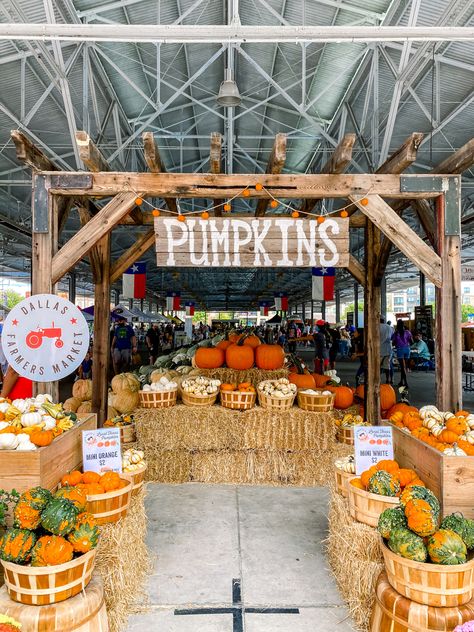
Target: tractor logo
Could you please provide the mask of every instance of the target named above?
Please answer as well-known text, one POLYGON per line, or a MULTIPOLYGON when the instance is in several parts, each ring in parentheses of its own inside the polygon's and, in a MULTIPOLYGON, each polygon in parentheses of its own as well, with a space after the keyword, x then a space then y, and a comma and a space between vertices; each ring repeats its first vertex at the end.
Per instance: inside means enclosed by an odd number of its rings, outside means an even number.
POLYGON ((62 333, 62 329, 54 326, 54 321, 50 328, 42 328, 38 327, 37 330, 31 331, 27 334, 26 339, 26 344, 29 348, 34 349, 38 349, 43 343, 43 338, 49 338, 51 339, 56 338, 54 345, 58 348, 62 348, 64 346, 64 342, 61 338, 62 333))

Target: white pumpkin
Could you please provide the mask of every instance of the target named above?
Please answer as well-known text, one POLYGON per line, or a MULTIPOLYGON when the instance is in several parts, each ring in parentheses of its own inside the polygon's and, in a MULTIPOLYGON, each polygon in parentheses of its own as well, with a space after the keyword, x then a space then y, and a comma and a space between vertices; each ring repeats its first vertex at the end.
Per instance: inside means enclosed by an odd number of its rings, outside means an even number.
POLYGON ((471 429, 474 429, 474 414, 469 414, 465 419, 468 425, 471 429))
POLYGON ((29 451, 36 450, 38 447, 29 440, 28 441, 24 441, 19 444, 17 448, 17 451, 29 451))
POLYGON ((0 450, 15 450, 18 445, 18 439, 16 434, 12 433, 4 433, 0 435, 0 450))
POLYGON ((29 412, 21 414, 21 423, 23 427, 27 427, 40 424, 43 419, 42 415, 38 412, 29 412))
POLYGON ((46 402, 47 401, 51 402, 53 401, 52 396, 46 393, 44 394, 38 394, 35 399, 35 404, 39 406, 46 402))
POLYGON ((16 435, 18 440, 18 444, 20 444, 26 441, 30 442, 30 437, 28 434, 24 433, 20 433, 16 435))
POLYGON ((8 422, 3 421, 1 422, 0 423, 0 431, 4 429, 8 426, 9 426, 8 422))
POLYGON ((20 413, 24 413, 28 411, 30 407, 30 400, 22 399, 16 399, 12 401, 12 405, 20 411, 20 413))
POLYGON ((44 430, 51 430, 56 427, 56 420, 52 417, 50 415, 46 415, 42 417, 42 422, 44 425, 44 430))
POLYGON ((441 424, 437 424, 433 426, 432 425, 431 432, 435 437, 439 436, 444 429, 445 429, 444 426, 440 425, 441 424))
POLYGON ((474 430, 469 430, 465 435, 465 440, 467 440, 470 444, 474 444, 474 430))
POLYGON ((453 444, 453 445, 447 448, 443 451, 443 454, 447 456, 467 456, 466 453, 455 444, 453 444))

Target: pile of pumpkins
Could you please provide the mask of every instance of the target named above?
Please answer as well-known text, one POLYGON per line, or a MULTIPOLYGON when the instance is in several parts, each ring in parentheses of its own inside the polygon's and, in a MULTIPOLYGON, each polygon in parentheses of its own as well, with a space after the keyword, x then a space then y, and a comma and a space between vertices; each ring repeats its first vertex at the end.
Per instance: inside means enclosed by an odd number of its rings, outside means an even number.
MULTIPOLYGON (((134 411, 139 405, 139 392, 141 385, 137 377, 131 373, 123 373, 115 376, 111 382, 111 390, 108 397, 108 403, 107 418, 112 418, 122 414, 128 414, 134 411)), ((64 410, 79 413, 87 413, 92 412, 92 380, 78 380, 73 384, 72 397, 64 401, 64 410)))
POLYGON ((389 411, 389 420, 395 425, 425 443, 438 450, 447 456, 474 456, 474 416, 467 411, 457 411, 456 413, 439 411, 435 406, 425 406, 419 409, 405 404, 398 404, 389 411))
POLYGON ((253 334, 230 334, 228 339, 222 340, 214 347, 198 347, 193 359, 193 366, 203 369, 213 369, 225 366, 235 370, 247 370, 256 367, 263 370, 276 370, 284 367, 285 359, 285 354, 282 346, 262 343, 259 337, 253 334))

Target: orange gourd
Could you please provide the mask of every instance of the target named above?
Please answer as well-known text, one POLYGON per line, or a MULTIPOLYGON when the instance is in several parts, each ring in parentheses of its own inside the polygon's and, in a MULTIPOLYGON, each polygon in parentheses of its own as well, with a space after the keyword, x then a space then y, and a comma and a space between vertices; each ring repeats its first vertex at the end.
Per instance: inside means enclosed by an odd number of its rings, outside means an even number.
POLYGON ((242 344, 238 343, 234 343, 229 346, 225 352, 225 356, 227 367, 236 370, 246 370, 252 368, 254 364, 254 351, 252 347, 247 345, 242 344))
POLYGON ((331 376, 322 375, 317 373, 313 373, 312 376, 315 382, 315 386, 318 387, 326 386, 331 380, 331 376))
POLYGON ((99 482, 106 492, 115 491, 113 490, 119 489, 120 485, 120 477, 118 473, 114 472, 105 472, 101 477, 99 482))
POLYGON ((390 415, 389 416, 389 420, 393 423, 402 423, 402 424, 404 416, 403 412, 399 411, 397 411, 390 415))
POLYGON ((355 478, 350 480, 350 484, 359 489, 365 490, 366 489, 362 482, 361 483, 361 478, 355 478))
POLYGON ((207 369, 220 368, 224 363, 224 352, 222 349, 215 347, 201 347, 197 349, 194 358, 194 362, 198 368, 203 368, 207 369))
POLYGON ((387 459, 379 461, 375 467, 377 471, 383 470, 389 473, 397 472, 399 469, 399 465, 396 460, 387 459))
POLYGON ((299 388, 310 389, 314 389, 316 385, 315 384, 313 376, 309 373, 291 373, 288 378, 290 382, 294 384, 299 388))
POLYGON ((450 430, 444 429, 440 434, 438 438, 441 441, 445 443, 452 444, 458 441, 458 435, 457 433, 450 430))
POLYGON ((468 411, 462 410, 460 410, 454 413, 456 417, 465 417, 469 416, 470 413, 468 411))
POLYGON ((362 400, 364 399, 364 391, 365 393, 364 385, 358 385, 355 391, 355 396, 362 400))
POLYGON ((74 470, 67 474, 62 477, 61 482, 61 486, 76 486, 82 482, 82 474, 79 470, 74 470))
POLYGON ((352 389, 346 386, 340 386, 334 388, 335 396, 334 405, 336 409, 346 409, 350 407, 353 403, 354 397, 352 389))
POLYGON ((377 466, 372 466, 367 470, 362 473, 360 477, 361 482, 364 487, 364 489, 366 489, 368 485, 368 483, 371 477, 377 470, 377 466))
POLYGON ((82 478, 84 483, 87 484, 94 483, 98 483, 100 479, 100 475, 96 472, 91 471, 87 471, 83 473, 82 478))
POLYGON ((266 370, 276 370, 281 368, 284 366, 285 354, 283 348, 279 345, 260 344, 262 345, 257 346, 255 350, 255 364, 259 369, 266 370))
POLYGON ((236 390, 237 389, 237 385, 234 383, 222 383, 220 387, 220 390, 223 391, 227 391, 231 392, 236 390))
POLYGON ((105 493, 105 488, 99 483, 90 483, 82 486, 87 495, 97 495, 105 493))
POLYGON ((411 430, 422 427, 422 420, 418 412, 414 412, 410 411, 405 413, 403 417, 403 422, 405 426, 411 430))
POLYGON ((465 434, 469 427, 467 423, 464 418, 460 417, 454 417, 447 420, 446 425, 446 429, 455 433, 459 436, 465 434))
POLYGON ((412 412, 418 412, 418 409, 405 403, 401 402, 395 404, 387 411, 389 418, 394 414, 400 412, 404 415, 406 413, 411 411, 412 412))
POLYGON ((381 384, 380 387, 380 405, 382 410, 388 410, 396 404, 396 395, 395 391, 391 385, 387 384, 381 384))
POLYGON ((51 430, 37 430, 32 432, 30 436, 30 441, 37 446, 42 447, 47 446, 51 444, 54 438, 53 434, 51 430))
POLYGON ((416 472, 414 470, 405 468, 400 468, 397 473, 398 477, 401 487, 405 487, 418 477, 416 472))
POLYGON ((474 456, 474 445, 470 444, 469 442, 465 440, 459 439, 457 442, 457 446, 462 450, 469 456, 474 456))

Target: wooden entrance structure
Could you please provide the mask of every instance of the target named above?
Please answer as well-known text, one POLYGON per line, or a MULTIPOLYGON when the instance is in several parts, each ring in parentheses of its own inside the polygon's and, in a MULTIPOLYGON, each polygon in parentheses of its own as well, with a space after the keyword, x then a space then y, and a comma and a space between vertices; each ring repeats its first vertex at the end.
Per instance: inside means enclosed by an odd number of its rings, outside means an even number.
MULTIPOLYGON (((436 285, 436 319, 437 329, 436 364, 437 404, 442 411, 461 407, 461 296, 460 260, 461 254, 460 173, 474 164, 474 139, 441 163, 429 174, 404 175, 403 171, 415 160, 423 134, 414 134, 373 174, 343 174, 351 160, 354 135, 345 136, 320 174, 282 174, 286 149, 286 135, 277 134, 266 174, 219 174, 221 144, 217 135, 212 135, 211 152, 212 174, 166 173, 156 145, 150 133, 143 134, 145 159, 150 171, 146 173, 110 172, 108 163, 85 132, 78 132, 76 138, 81 158, 89 172, 63 172, 19 131, 12 131, 18 157, 33 168, 33 214, 32 293, 51 293, 56 283, 84 257, 90 258, 95 291, 93 408, 102 421, 107 408, 107 371, 109 356, 109 321, 110 287, 132 263, 155 244, 154 228, 148 228, 120 258, 111 262, 110 243, 112 230, 119 224, 144 225, 154 222, 151 214, 142 213, 135 204, 136 197, 160 197, 165 201, 170 214, 177 214, 176 198, 208 198, 216 201, 241 195, 250 186, 250 196, 258 199, 256 216, 266 214, 270 194, 276 198, 302 199, 301 212, 309 214, 319 199, 344 198, 352 203, 349 209, 351 227, 365 227, 365 263, 350 255, 348 270, 365 289, 367 374, 366 379, 366 416, 374 424, 379 420, 381 283, 393 244, 436 285), (72 206, 77 207, 82 228, 58 250, 59 236, 72 206), (417 234, 401 217, 408 206, 413 206, 426 235, 426 240, 417 234), (111 200, 99 210, 93 201, 98 197, 107 197, 111 200), (254 189, 259 182, 264 188, 254 189)), ((57 396, 57 383, 36 385, 57 396)))

